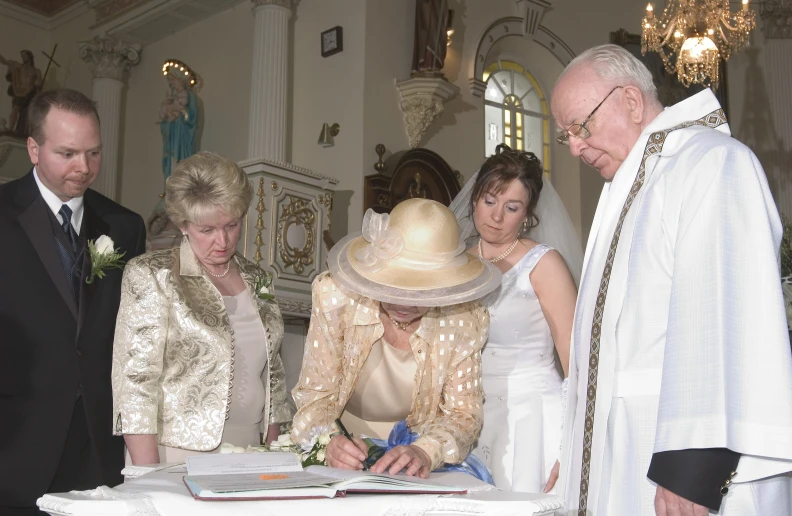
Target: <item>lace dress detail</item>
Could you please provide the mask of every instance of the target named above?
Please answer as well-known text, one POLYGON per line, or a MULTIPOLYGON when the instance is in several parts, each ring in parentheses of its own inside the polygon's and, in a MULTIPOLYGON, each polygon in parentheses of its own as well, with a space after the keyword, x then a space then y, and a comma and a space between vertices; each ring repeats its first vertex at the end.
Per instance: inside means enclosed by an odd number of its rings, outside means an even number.
POLYGON ((489 340, 482 352, 482 371, 485 396, 483 428, 474 453, 485 462, 499 488, 525 492, 541 492, 551 469, 557 459, 560 434, 561 374, 556 364, 553 339, 530 279, 533 269, 551 248, 540 243, 532 249, 504 275, 501 287, 485 298, 491 320, 489 340))

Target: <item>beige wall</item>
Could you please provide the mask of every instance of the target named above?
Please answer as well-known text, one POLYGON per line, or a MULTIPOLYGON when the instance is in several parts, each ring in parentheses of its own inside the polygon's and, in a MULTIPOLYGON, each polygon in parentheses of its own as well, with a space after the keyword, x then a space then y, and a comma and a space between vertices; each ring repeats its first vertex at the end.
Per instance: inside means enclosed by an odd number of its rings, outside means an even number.
POLYGON ((346 234, 347 226, 360 228, 362 204, 360 192, 363 174, 364 107, 364 64, 367 50, 365 34, 366 0, 302 0, 297 10, 294 26, 294 72, 292 80, 293 115, 292 122, 292 163, 338 179, 331 220, 331 231, 336 240, 346 234), (320 33, 338 25, 343 26, 343 52, 325 58, 320 55, 320 33), (335 146, 323 149, 317 143, 323 123, 340 124, 340 133, 335 138, 335 146))

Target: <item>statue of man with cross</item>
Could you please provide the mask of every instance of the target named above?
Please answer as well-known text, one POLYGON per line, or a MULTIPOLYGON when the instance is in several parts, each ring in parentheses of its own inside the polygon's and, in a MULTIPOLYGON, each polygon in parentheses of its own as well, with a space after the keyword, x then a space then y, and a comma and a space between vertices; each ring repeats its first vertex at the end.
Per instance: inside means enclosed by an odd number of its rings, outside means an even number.
POLYGON ((7 59, 0 55, 0 63, 7 66, 6 80, 10 83, 7 90, 8 95, 12 97, 12 108, 9 118, 7 130, 15 135, 23 137, 27 137, 27 107, 35 95, 40 92, 43 84, 43 79, 41 71, 35 67, 33 53, 28 50, 21 50, 22 63, 7 59))

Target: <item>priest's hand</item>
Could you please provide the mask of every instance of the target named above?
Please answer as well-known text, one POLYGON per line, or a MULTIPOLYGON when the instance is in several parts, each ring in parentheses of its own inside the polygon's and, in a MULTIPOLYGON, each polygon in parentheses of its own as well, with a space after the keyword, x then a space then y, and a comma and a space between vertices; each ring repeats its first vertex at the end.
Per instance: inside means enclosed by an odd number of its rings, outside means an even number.
POLYGON ((364 441, 360 438, 354 437, 351 441, 342 435, 338 434, 333 436, 326 450, 325 463, 329 466, 343 469, 356 470, 363 470, 363 461, 367 458, 368 448, 364 441))
POLYGON ((431 460, 427 453, 422 449, 413 445, 402 445, 395 447, 388 451, 371 467, 371 471, 375 473, 385 473, 396 474, 405 469, 406 476, 417 476, 421 478, 428 478, 431 465, 431 460))
POLYGON ((551 471, 546 485, 543 490, 544 493, 548 493, 555 485, 559 477, 560 465, 559 461, 557 460, 553 467, 551 471))
POLYGON ((694 503, 658 485, 655 500, 655 510, 657 516, 708 516, 709 512, 708 508, 694 503))

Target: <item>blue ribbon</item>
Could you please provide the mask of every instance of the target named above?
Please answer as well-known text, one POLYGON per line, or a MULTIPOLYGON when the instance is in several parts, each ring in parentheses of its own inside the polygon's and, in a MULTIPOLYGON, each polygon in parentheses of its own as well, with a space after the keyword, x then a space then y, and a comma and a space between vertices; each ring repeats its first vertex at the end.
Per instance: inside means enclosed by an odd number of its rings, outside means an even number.
MULTIPOLYGON (((389 435, 388 440, 379 439, 373 438, 369 439, 378 449, 369 451, 369 460, 372 464, 381 457, 384 453, 397 446, 413 444, 418 437, 417 433, 410 431, 404 419, 395 424, 389 435)), ((445 464, 441 467, 435 470, 436 472, 457 471, 469 474, 494 486, 494 481, 489 471, 482 461, 471 452, 460 464, 445 464)))

